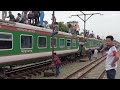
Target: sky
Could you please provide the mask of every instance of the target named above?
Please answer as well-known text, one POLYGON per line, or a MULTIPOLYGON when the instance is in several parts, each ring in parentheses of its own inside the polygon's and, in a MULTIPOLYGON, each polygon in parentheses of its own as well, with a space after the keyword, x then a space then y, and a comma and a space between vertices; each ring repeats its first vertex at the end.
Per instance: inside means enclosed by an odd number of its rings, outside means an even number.
MULTIPOLYGON (((82 11, 87 14, 91 13, 89 14, 94 13, 100 13, 104 15, 99 15, 97 14, 92 16, 86 23, 86 28, 88 31, 89 29, 91 33, 92 32, 92 30, 95 35, 99 35, 101 38, 105 39, 105 37, 109 35, 113 35, 114 39, 120 42, 120 11, 82 11)), ((79 11, 55 11, 55 15, 57 22, 65 22, 65 23, 69 21, 78 21, 79 23, 80 28, 80 32, 83 32, 84 27, 84 23, 80 18, 76 17, 75 16, 70 18, 71 15, 81 14, 81 12, 79 11)), ((51 21, 52 15, 52 11, 43 11, 45 12, 45 16, 44 20, 47 20, 49 24, 50 23, 53 21, 51 21)), ((15 16, 16 17, 17 17, 17 13, 21 13, 23 11, 12 11, 12 12, 15 16)), ((2 16, 2 13, 0 10, 0 20, 2 16)), ((80 17, 83 18, 83 16, 80 17)), ((88 15, 87 18, 89 17, 88 15)), ((6 20, 8 20, 7 18, 6 20)))

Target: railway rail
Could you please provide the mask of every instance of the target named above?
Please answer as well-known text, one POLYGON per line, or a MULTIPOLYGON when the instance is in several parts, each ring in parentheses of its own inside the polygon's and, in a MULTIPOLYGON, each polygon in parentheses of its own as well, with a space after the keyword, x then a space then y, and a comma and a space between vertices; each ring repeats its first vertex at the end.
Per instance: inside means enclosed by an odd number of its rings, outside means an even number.
MULTIPOLYGON (((101 57, 95 61, 93 61, 80 69, 75 72, 71 74, 65 78, 63 79, 80 79, 84 78, 87 74, 100 64, 106 59, 106 54, 103 58, 101 57)), ((105 73, 105 70, 103 74, 103 71, 102 74, 97 78, 99 79, 103 77, 105 73)))
MULTIPOLYGON (((26 65, 16 68, 15 68, 11 70, 6 71, 5 76, 4 80, 5 79, 28 79, 32 77, 32 76, 36 76, 39 75, 46 70, 48 70, 52 60, 51 59, 49 60, 37 63, 29 64, 31 65, 26 65)), ((69 63, 71 62, 69 62, 65 60, 66 61, 63 61, 61 66, 63 66, 69 63)), ((76 59, 78 59, 77 57, 76 59)))

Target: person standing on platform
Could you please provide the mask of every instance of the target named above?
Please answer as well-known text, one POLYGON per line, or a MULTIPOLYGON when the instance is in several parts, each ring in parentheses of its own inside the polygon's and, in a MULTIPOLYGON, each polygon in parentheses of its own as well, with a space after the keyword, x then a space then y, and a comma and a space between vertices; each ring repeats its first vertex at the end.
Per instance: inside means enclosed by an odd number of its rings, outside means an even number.
POLYGON ((108 47, 109 45, 109 49, 107 53, 106 64, 105 68, 106 66, 107 79, 115 79, 116 74, 117 62, 119 59, 119 55, 116 48, 113 44, 113 40, 114 40, 113 36, 107 36, 106 39, 106 43, 108 47))
POLYGON ((6 21, 5 20, 5 19, 7 16, 7 11, 2 11, 2 20, 6 21))

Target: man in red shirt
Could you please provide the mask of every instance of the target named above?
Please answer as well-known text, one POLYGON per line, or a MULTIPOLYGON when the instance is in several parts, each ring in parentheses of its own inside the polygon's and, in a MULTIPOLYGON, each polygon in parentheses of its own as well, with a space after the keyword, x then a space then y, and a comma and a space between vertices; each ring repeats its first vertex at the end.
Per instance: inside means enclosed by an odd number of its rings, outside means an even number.
POLYGON ((59 69, 61 62, 59 58, 56 54, 55 52, 54 55, 54 60, 56 68, 56 78, 58 76, 60 72, 59 69))

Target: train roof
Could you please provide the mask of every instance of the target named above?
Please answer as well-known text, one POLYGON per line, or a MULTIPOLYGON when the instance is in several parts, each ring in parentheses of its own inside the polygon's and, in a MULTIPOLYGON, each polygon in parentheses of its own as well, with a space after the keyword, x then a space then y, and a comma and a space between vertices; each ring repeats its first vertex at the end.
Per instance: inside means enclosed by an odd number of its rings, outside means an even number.
MULTIPOLYGON (((87 38, 86 39, 93 40, 97 40, 99 39, 93 38, 87 38)), ((101 39, 100 41, 102 41, 101 39)))
MULTIPOLYGON (((52 30, 53 29, 49 29, 40 27, 34 26, 28 24, 18 23, 19 22, 6 21, 0 20, 0 25, 4 25, 13 26, 20 28, 28 29, 32 30, 36 30, 41 31, 50 32, 51 34, 52 30)), ((68 33, 60 31, 57 33, 62 34, 63 34, 67 36, 74 36, 70 33, 68 33)), ((80 37, 78 34, 77 37, 80 37)))

